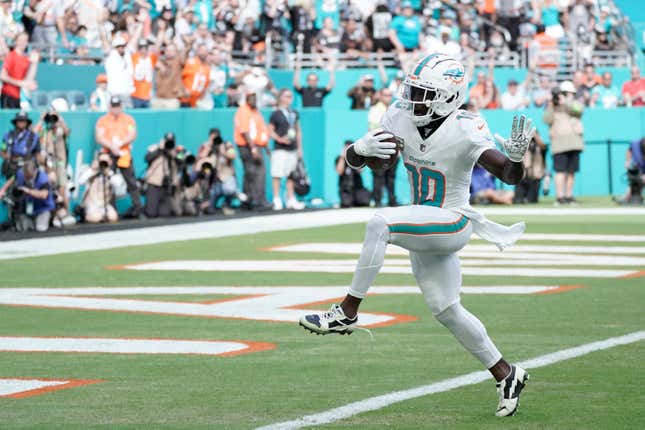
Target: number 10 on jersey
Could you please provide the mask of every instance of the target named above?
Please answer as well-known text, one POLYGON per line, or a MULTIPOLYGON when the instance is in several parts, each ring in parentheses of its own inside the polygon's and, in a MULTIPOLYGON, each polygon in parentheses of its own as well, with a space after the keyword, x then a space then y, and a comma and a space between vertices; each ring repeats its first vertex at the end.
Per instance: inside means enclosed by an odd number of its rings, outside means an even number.
POLYGON ((445 177, 441 172, 424 167, 417 167, 411 164, 405 163, 405 167, 408 172, 412 191, 412 204, 442 207, 445 196, 445 177))

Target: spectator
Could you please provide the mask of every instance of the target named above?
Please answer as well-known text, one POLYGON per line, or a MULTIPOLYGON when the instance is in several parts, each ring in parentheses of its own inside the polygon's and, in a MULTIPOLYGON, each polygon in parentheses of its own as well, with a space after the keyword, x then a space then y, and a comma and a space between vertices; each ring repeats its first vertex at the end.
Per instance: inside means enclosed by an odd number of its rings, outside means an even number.
POLYGON ((351 98, 351 110, 366 110, 370 108, 373 102, 376 91, 374 87, 374 77, 370 74, 362 76, 357 85, 350 89, 347 95, 351 98))
POLYGON ((9 49, 6 42, 13 42, 20 32, 25 31, 20 20, 16 20, 17 16, 15 18, 12 10, 13 6, 12 0, 2 0, 0 3, 0 58, 4 58, 9 53, 9 49))
POLYGON ((546 107, 547 103, 551 99, 552 95, 552 79, 548 76, 540 76, 538 87, 533 90, 531 97, 533 101, 534 106, 540 108, 546 107))
POLYGON ((588 87, 584 85, 585 78, 583 71, 575 71, 573 77, 573 83, 576 90, 575 99, 581 102, 585 106, 589 106, 591 99, 591 92, 588 87))
POLYGON ((145 175, 145 181, 147 185, 146 198, 146 202, 144 210, 146 216, 150 218, 160 217, 167 217, 171 215, 177 216, 181 215, 181 209, 178 204, 179 185, 179 172, 180 168, 177 154, 175 137, 173 133, 166 133, 160 142, 149 146, 145 159, 148 164, 145 175))
POLYGON ((564 35, 564 30, 560 22, 560 12, 554 1, 555 0, 543 0, 543 5, 541 9, 541 20, 545 28, 546 34, 555 39, 561 39, 564 35))
MULTIPOLYGON (((398 164, 398 157, 395 163, 390 169, 382 171, 372 171, 373 177, 373 188, 372 197, 377 207, 382 207, 383 189, 385 187, 388 193, 388 206, 398 206, 395 191, 395 179, 398 164)), ((370 109, 368 113, 368 129, 371 130, 378 128, 382 118, 392 101, 392 94, 388 88, 382 88, 377 94, 377 101, 370 109)))
POLYGON ((126 108, 132 107, 131 95, 134 91, 133 68, 132 60, 126 40, 120 36, 118 36, 112 40, 112 49, 105 60, 105 68, 108 82, 107 86, 110 96, 115 96, 119 98, 122 105, 126 108))
POLYGON ((133 108, 149 108, 151 104, 150 100, 152 95, 154 70, 158 59, 157 52, 149 53, 150 49, 148 41, 140 38, 137 44, 138 48, 137 52, 132 54, 132 58, 134 91, 132 95, 133 108))
POLYGON ((140 195, 135 174, 132 157, 132 145, 136 137, 136 124, 134 119, 129 115, 123 112, 122 107, 122 102, 118 96, 112 96, 110 100, 110 107, 108 113, 101 117, 97 122, 95 130, 95 137, 96 141, 102 148, 103 152, 110 153, 113 160, 112 165, 119 169, 127 185, 127 190, 130 195, 132 201, 132 205, 128 210, 124 216, 134 218, 138 218, 141 214, 142 209, 140 195))
POLYGON ((530 103, 530 101, 526 94, 525 89, 526 81, 520 85, 516 80, 512 79, 508 81, 507 91, 502 94, 501 99, 501 107, 505 110, 519 110, 527 108, 530 103))
POLYGON ((525 175, 519 184, 515 188, 513 203, 538 203, 540 188, 540 184, 545 175, 545 163, 546 145, 537 131, 526 152, 523 160, 525 175))
POLYGON ((517 50, 517 42, 519 34, 519 29, 521 21, 521 15, 523 0, 505 0, 496 2, 495 9, 496 7, 496 24, 507 29, 510 34, 510 49, 514 51, 517 50))
POLYGON ((291 6, 289 13, 292 31, 291 36, 291 41, 294 46, 296 46, 296 51, 307 53, 311 53, 312 41, 315 33, 314 30, 315 10, 313 7, 313 2, 307 1, 300 1, 291 6))
POLYGON ((113 203, 115 197, 114 188, 114 180, 115 176, 112 167, 112 158, 108 153, 100 152, 97 157, 93 162, 90 169, 79 179, 79 183, 87 186, 79 206, 81 208, 80 212, 84 221, 89 223, 114 222, 118 221, 118 215, 113 203))
POLYGON ((371 47, 372 52, 391 52, 394 48, 389 36, 389 31, 393 16, 384 0, 378 1, 373 13, 368 17, 365 24, 371 47))
POLYGON ((492 77, 487 77, 485 73, 479 72, 477 75, 477 80, 476 85, 473 86, 470 91, 470 99, 475 107, 479 110, 482 109, 495 109, 500 108, 499 93, 492 77))
POLYGON ((29 159, 35 159, 41 156, 41 148, 38 136, 31 128, 32 121, 25 111, 19 111, 11 121, 14 128, 4 135, 0 149, 0 156, 3 160, 2 169, 2 175, 7 179, 14 176, 19 166, 29 159))
POLYGON ((247 207, 251 209, 268 209, 273 207, 266 201, 265 190, 265 181, 266 171, 262 151, 271 154, 267 146, 269 137, 267 127, 262 116, 257 109, 255 93, 248 93, 245 98, 246 103, 239 107, 234 117, 234 139, 240 153, 244 167, 243 191, 248 196, 247 207))
POLYGON ((16 38, 14 48, 6 57, 0 72, 0 79, 3 84, 0 99, 2 109, 20 109, 21 89, 31 91, 37 89, 37 83, 33 79, 39 58, 37 53, 27 56, 26 51, 29 41, 27 33, 20 33, 16 38))
POLYGON ((590 93, 593 89, 593 88, 602 83, 602 77, 596 73, 593 64, 586 64, 584 67, 584 71, 582 83, 587 89, 590 93))
POLYGON ((370 191, 364 188, 361 176, 360 169, 355 169, 348 165, 345 160, 344 151, 354 142, 351 140, 347 140, 342 153, 335 159, 335 165, 339 180, 338 184, 339 188, 340 205, 344 208, 359 206, 370 206, 371 195, 370 191))
POLYGON ((645 183, 645 137, 631 142, 626 154, 626 159, 625 166, 629 187, 622 203, 642 205, 643 203, 642 190, 645 183))
POLYGON ((180 99, 181 107, 196 107, 197 101, 202 98, 209 86, 210 82, 210 67, 208 61, 209 52, 206 45, 199 45, 196 50, 196 55, 186 61, 182 71, 182 80, 185 91, 189 95, 180 99))
POLYGON ((109 94, 107 90, 107 76, 104 74, 99 74, 96 79, 96 89, 92 93, 90 97, 90 110, 94 111, 103 112, 108 111, 109 98, 109 94))
POLYGON ((565 81, 560 84, 560 93, 550 101, 544 113, 544 122, 550 126, 551 150, 553 154, 553 163, 555 172, 556 196, 556 205, 576 203, 573 194, 573 189, 575 174, 579 169, 579 162, 580 154, 584 147, 582 117, 584 106, 575 99, 575 87, 571 81, 565 81))
POLYGON ((300 82, 301 63, 297 60, 293 81, 294 90, 302 96, 302 107, 322 107, 324 99, 331 91, 335 84, 335 75, 333 67, 330 68, 329 77, 329 81, 325 87, 318 87, 318 76, 312 72, 308 74, 306 79, 307 87, 301 87, 300 82))
POLYGON ((15 188, 20 194, 17 198, 14 191, 15 204, 12 215, 17 231, 22 232, 32 230, 43 232, 48 230, 51 217, 51 213, 55 208, 54 196, 50 186, 49 179, 46 173, 38 168, 35 160, 31 159, 25 161, 24 165, 19 168, 15 173, 15 177, 11 177, 0 190, 0 198, 6 194, 7 190, 15 184, 15 188))
POLYGON ((602 85, 596 85, 592 91, 590 106, 595 107, 599 102, 604 108, 609 109, 614 108, 618 106, 620 101, 621 93, 617 86, 612 84, 612 74, 609 72, 604 72, 602 76, 602 85))
POLYGON ((40 48, 46 48, 56 45, 59 33, 61 38, 63 46, 69 48, 69 42, 66 34, 64 22, 65 6, 62 1, 48 0, 41 0, 35 3, 29 2, 28 6, 23 10, 23 14, 27 17, 35 21, 32 35, 32 42, 40 48))
POLYGON ((418 49, 420 45, 420 37, 422 29, 421 22, 418 17, 414 15, 414 11, 410 1, 404 0, 401 5, 403 14, 393 18, 390 26, 389 39, 398 52, 412 52, 418 49))
POLYGON ((440 26, 440 38, 437 38, 429 34, 426 40, 425 47, 428 52, 435 52, 447 55, 456 58, 461 58, 461 48, 459 44, 452 40, 450 38, 451 29, 445 26, 440 26))
POLYGON ((317 51, 332 57, 340 51, 341 35, 336 27, 336 25, 331 17, 326 17, 323 22, 323 27, 318 34, 314 41, 317 51))
POLYGON ((638 67, 634 66, 631 70, 631 79, 623 84, 622 92, 626 105, 636 107, 641 106, 645 106, 645 78, 640 76, 640 71, 638 67))
POLYGON ((271 156, 271 171, 273 194, 273 210, 282 210, 284 206, 281 197, 281 181, 286 178, 287 203, 285 208, 300 210, 304 208, 304 204, 296 199, 294 191, 294 184, 290 176, 296 168, 299 159, 303 158, 302 141, 302 136, 299 119, 299 114, 291 108, 293 97, 292 92, 287 89, 283 89, 279 92, 277 109, 272 114, 269 121, 269 133, 274 142, 274 146, 271 156))
POLYGON ((513 201, 514 193, 510 191, 498 190, 496 187, 494 176, 484 168, 476 164, 472 173, 470 189, 471 195, 471 203, 476 204, 497 204, 510 205, 513 201))
POLYGON ((359 26, 355 20, 351 19, 345 23, 344 30, 341 37, 340 44, 340 52, 346 54, 346 56, 352 59, 357 59, 361 57, 365 57, 367 55, 365 51, 366 39, 362 26, 359 26))
POLYGON ((183 54, 179 53, 175 44, 168 44, 165 48, 156 65, 155 70, 156 95, 151 102, 151 106, 155 109, 178 109, 180 106, 179 98, 187 96, 188 93, 182 82, 183 54))
POLYGON ((45 158, 44 166, 57 194, 57 198, 60 202, 60 207, 56 217, 59 223, 63 221, 67 224, 71 223, 67 218, 69 211, 69 201, 67 189, 68 181, 67 164, 68 166, 68 149, 67 140, 70 134, 70 130, 60 112, 64 109, 58 109, 54 99, 49 109, 43 112, 38 122, 34 128, 34 132, 39 135, 39 139, 45 158))

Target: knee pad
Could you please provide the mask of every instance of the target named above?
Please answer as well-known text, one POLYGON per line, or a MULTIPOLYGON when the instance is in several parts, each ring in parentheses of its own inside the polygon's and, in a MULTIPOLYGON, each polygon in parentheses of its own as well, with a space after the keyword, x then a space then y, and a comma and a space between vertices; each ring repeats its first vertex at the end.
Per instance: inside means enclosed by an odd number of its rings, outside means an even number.
POLYGON ((389 238, 389 228, 385 218, 377 214, 371 217, 367 223, 366 232, 366 239, 370 237, 373 238, 382 238, 386 242, 389 238))

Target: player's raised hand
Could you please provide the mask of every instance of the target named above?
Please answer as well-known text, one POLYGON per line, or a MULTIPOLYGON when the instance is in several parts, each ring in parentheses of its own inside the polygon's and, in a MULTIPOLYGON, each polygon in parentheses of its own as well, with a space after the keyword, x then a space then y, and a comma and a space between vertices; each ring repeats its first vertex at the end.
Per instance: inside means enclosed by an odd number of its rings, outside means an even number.
POLYGON ((505 150, 509 159, 514 162, 521 162, 527 149, 535 134, 536 129, 532 124, 532 120, 524 115, 519 116, 515 115, 513 119, 510 139, 506 139, 498 134, 495 134, 495 137, 505 150))
POLYGON ((393 138, 393 134, 383 130, 382 128, 378 128, 369 132, 358 140, 353 144, 354 150, 358 155, 365 157, 376 157, 384 159, 388 159, 392 155, 396 153, 396 143, 389 141, 393 138))

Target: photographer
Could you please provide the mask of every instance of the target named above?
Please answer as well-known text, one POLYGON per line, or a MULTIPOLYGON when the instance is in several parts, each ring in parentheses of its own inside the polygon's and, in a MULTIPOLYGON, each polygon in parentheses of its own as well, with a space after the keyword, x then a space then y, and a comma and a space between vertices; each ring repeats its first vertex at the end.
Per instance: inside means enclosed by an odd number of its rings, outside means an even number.
POLYGON ((175 137, 173 133, 166 133, 161 142, 150 146, 145 157, 148 167, 145 174, 145 181, 147 185, 145 211, 146 216, 151 218, 160 216, 165 217, 172 215, 178 216, 181 215, 181 209, 177 203, 176 194, 178 193, 180 165, 181 160, 177 158, 178 153, 176 147, 175 137))
POLYGON ((138 218, 141 213, 141 200, 132 159, 132 145, 136 137, 136 123, 133 117, 123 112, 121 99, 116 96, 112 96, 110 100, 110 105, 108 113, 99 118, 96 124, 95 135, 96 142, 102 147, 103 152, 111 154, 113 161, 113 165, 120 170, 127 185, 127 190, 130 195, 132 201, 132 205, 126 213, 125 217, 134 218, 138 218))
POLYGON ((523 160, 525 175, 519 184, 515 186, 515 194, 513 199, 513 203, 538 203, 540 186, 540 183, 545 174, 545 163, 546 145, 538 132, 536 132, 526 152, 523 160))
POLYGON ((14 128, 5 134, 0 145, 0 156, 3 160, 1 171, 3 176, 8 179, 14 176, 18 168, 23 164, 25 160, 40 157, 41 148, 38 136, 30 127, 32 122, 26 112, 20 110, 11 121, 14 128))
POLYGON ((38 168, 35 160, 29 159, 24 162, 23 166, 18 168, 14 177, 10 178, 0 190, 0 197, 6 200, 5 195, 9 194, 10 215, 17 231, 21 232, 31 230, 42 232, 47 231, 50 223, 51 213, 55 207, 55 203, 47 174, 38 168))
POLYGON ((79 206, 82 210, 80 212, 83 219, 88 223, 115 222, 118 220, 118 214, 113 204, 115 196, 114 191, 114 172, 112 169, 112 157, 106 153, 99 153, 97 159, 92 164, 91 168, 79 179, 79 183, 87 185, 87 187, 79 206))
POLYGON ((186 164, 182 172, 182 187, 180 195, 180 203, 183 214, 195 216, 204 213, 211 213, 212 209, 211 202, 211 191, 215 183, 216 179, 215 171, 213 165, 213 158, 203 158, 195 161, 195 158, 189 159, 192 156, 186 157, 186 164))
POLYGON ((627 153, 625 166, 626 168, 629 187, 628 191, 622 203, 627 204, 642 205, 643 201, 642 192, 645 181, 645 138, 642 138, 631 143, 627 153))
POLYGON ((558 89, 553 90, 552 99, 548 104, 543 117, 545 123, 550 126, 551 147, 554 163, 556 191, 556 205, 576 203, 573 194, 574 177, 579 168, 579 160, 580 154, 584 147, 582 116, 584 108, 581 102, 575 99, 576 88, 571 81, 563 81, 558 89))
POLYGON ((215 181, 213 185, 213 190, 212 204, 213 208, 217 208, 220 198, 224 199, 222 210, 225 215, 232 215, 234 212, 231 206, 232 201, 235 197, 241 201, 246 201, 246 195, 240 194, 238 189, 236 176, 233 163, 237 155, 234 147, 231 142, 224 142, 221 136, 219 128, 212 128, 209 133, 209 140, 200 146, 198 157, 198 161, 208 161, 214 166, 215 172, 215 181))
POLYGON ((53 186, 61 200, 61 218, 66 217, 69 209, 69 202, 67 190, 68 178, 67 170, 68 156, 68 150, 67 141, 70 131, 62 116, 58 112, 53 102, 49 109, 42 114, 39 121, 34 128, 34 132, 38 134, 41 145, 45 158, 44 166, 46 171, 49 176, 53 186))
POLYGON ((344 153, 353 142, 352 140, 346 140, 342 154, 337 157, 335 161, 336 171, 339 177, 339 194, 341 207, 345 208, 359 206, 369 206, 371 198, 371 192, 364 187, 361 176, 360 171, 353 168, 346 164, 344 153))

